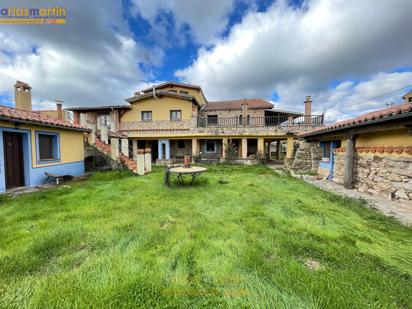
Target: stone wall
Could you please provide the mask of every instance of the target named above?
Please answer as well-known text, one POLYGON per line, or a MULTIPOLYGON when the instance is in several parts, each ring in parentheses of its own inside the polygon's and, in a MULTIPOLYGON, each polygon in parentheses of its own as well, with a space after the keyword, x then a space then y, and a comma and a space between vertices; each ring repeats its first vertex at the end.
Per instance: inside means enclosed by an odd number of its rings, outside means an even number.
POLYGON ((319 162, 321 158, 321 150, 317 142, 308 142, 301 140, 297 144, 294 153, 293 160, 290 164, 289 168, 295 172, 300 173, 309 173, 307 172, 317 173, 317 171, 319 166, 319 162))
MULTIPOLYGON (((404 201, 408 201, 412 200, 412 157, 391 156, 386 154, 380 155, 366 155, 357 153, 355 159, 355 169, 354 173, 355 179, 355 188, 359 191, 381 196, 390 199, 394 199, 404 201)), ((335 153, 335 159, 333 181, 343 184, 344 159, 344 153, 335 153)))
POLYGON ((170 141, 170 145, 171 157, 174 158, 183 159, 184 156, 191 156, 192 154, 192 149, 191 140, 183 140, 185 148, 179 148, 179 141, 177 140, 172 140, 170 141))

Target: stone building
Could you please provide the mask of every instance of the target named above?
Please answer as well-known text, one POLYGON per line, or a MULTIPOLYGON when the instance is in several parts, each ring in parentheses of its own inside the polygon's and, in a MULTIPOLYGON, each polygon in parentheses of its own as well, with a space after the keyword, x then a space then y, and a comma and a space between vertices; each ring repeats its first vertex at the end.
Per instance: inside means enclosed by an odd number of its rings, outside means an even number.
POLYGON ((343 185, 347 188, 353 188, 360 191, 402 201, 412 201, 412 103, 411 96, 406 95, 404 104, 394 106, 358 116, 358 117, 306 132, 299 135, 303 139, 305 144, 311 144, 313 149, 318 149, 319 158, 306 152, 306 165, 303 169, 311 170, 315 169, 326 178, 343 185))
POLYGON ((98 133, 102 126, 107 127, 109 131, 127 136, 129 146, 128 157, 134 159, 139 151, 150 151, 154 162, 161 163, 180 162, 186 155, 206 161, 219 161, 224 159, 226 146, 230 140, 236 148, 237 153, 236 160, 245 163, 255 162, 258 156, 266 157, 277 156, 280 160, 280 154, 284 148, 286 159, 291 160, 294 142, 298 133, 312 129, 323 124, 323 115, 311 115, 311 98, 307 97, 302 107, 306 112, 292 112, 275 109, 272 103, 261 99, 244 99, 212 102, 207 100, 200 86, 171 82, 166 82, 134 93, 131 97, 127 98, 125 104, 99 107, 74 107, 69 109, 73 114, 74 121, 98 133), (276 151, 270 150, 273 144, 277 145, 276 151))

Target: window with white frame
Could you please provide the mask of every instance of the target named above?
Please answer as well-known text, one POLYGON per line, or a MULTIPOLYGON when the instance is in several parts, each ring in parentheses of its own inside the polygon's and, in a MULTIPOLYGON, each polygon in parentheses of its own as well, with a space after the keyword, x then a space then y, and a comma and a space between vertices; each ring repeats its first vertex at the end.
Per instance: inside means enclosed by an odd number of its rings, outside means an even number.
POLYGON ((181 119, 181 110, 171 110, 170 113, 170 120, 173 121, 180 121, 181 119))
POLYGON ((206 140, 205 145, 205 152, 208 153, 216 153, 216 141, 214 140, 206 140))
POLYGON ((152 111, 142 111, 141 113, 141 117, 142 121, 152 121, 152 111))

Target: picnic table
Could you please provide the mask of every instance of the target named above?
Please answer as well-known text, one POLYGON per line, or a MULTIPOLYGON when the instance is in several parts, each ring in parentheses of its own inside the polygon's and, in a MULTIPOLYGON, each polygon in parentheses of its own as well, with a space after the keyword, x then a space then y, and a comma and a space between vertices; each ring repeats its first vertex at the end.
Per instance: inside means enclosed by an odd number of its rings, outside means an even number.
POLYGON ((187 167, 180 166, 176 167, 166 167, 164 181, 166 185, 170 186, 170 175, 173 174, 177 174, 177 178, 180 184, 184 184, 184 180, 183 175, 191 175, 192 178, 190 182, 190 185, 192 185, 197 176, 198 176, 202 173, 207 171, 207 168, 197 166, 193 166, 187 167))

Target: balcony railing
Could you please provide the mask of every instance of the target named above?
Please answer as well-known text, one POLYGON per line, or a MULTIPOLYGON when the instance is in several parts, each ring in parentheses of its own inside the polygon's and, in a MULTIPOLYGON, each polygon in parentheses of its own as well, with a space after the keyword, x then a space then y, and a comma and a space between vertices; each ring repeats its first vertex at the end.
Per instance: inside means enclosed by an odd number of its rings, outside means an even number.
POLYGON ((279 126, 283 127, 294 126, 318 126, 323 125, 324 115, 304 115, 297 117, 288 116, 280 115, 275 116, 255 117, 229 117, 219 118, 211 117, 207 118, 205 117, 201 117, 197 118, 197 127, 248 127, 271 126, 279 126))

